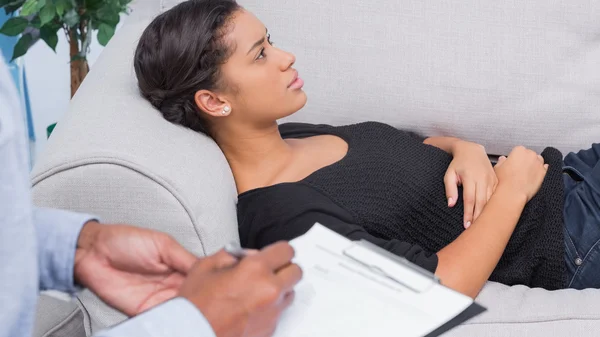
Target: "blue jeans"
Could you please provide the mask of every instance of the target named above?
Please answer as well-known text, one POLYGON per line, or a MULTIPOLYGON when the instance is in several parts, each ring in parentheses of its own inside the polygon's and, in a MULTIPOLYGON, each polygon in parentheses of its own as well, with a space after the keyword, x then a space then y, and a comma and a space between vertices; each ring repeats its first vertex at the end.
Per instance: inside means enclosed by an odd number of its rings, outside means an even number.
POLYGON ((600 288, 600 144, 594 144, 590 149, 568 154, 565 158, 563 172, 565 188, 564 213, 565 224, 564 229, 566 270, 568 283, 568 288, 580 289, 589 288, 600 288))

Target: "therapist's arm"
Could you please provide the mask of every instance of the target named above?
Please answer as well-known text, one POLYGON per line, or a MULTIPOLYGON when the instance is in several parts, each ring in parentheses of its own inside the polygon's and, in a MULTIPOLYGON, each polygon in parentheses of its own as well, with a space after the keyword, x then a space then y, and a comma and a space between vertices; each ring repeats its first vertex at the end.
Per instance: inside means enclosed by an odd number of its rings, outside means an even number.
POLYGON ((56 290, 71 294, 82 288, 88 288, 107 304, 130 316, 134 316, 176 296, 178 291, 197 258, 167 234, 133 226, 100 224, 89 215, 55 209, 35 208, 32 213, 38 245, 38 256, 39 284, 41 290, 56 290))
POLYGON ((74 262, 78 238, 82 228, 87 222, 95 218, 89 215, 55 209, 43 208, 33 208, 33 221, 36 233, 38 250, 38 265, 40 290, 56 290, 71 294, 77 291, 74 280, 74 262))
MULTIPOLYGON (((41 290, 52 289, 70 293, 75 293, 78 289, 74 281, 74 270, 75 254, 82 228, 87 223, 95 218, 89 215, 55 209, 41 208, 33 208, 33 218, 37 233, 40 280, 41 290)), ((141 336, 153 337, 182 336, 214 337, 215 335, 209 323, 195 306, 187 300, 182 298, 176 298, 123 323, 111 329, 101 332, 95 336, 111 337, 122 336, 132 337, 141 336)))
POLYGON ((98 336, 216 336, 220 337, 239 336, 266 336, 272 333, 283 310, 289 306, 293 299, 293 288, 303 275, 299 267, 291 263, 294 253, 290 245, 286 243, 275 244, 251 255, 240 262, 223 251, 208 257, 197 259, 166 234, 136 227, 120 225, 103 225, 91 220, 80 226, 76 218, 85 222, 86 218, 67 212, 43 209, 35 215, 36 226, 44 231, 48 237, 39 236, 46 254, 44 266, 40 267, 46 275, 42 283, 47 287, 69 291, 76 290, 73 280, 92 291, 106 303, 134 318, 111 329, 101 332, 98 336), (73 261, 74 266, 63 263, 62 259, 73 261), (51 242, 62 243, 63 248, 57 248, 51 242))
POLYGON ((276 243, 239 261, 223 251, 199 260, 192 269, 181 288, 178 297, 110 329, 98 333, 97 337, 136 337, 140 336, 161 337, 166 336, 193 337, 252 337, 272 335, 282 312, 291 304, 294 296, 293 289, 302 276, 300 268, 291 262, 295 252, 288 243, 276 243))

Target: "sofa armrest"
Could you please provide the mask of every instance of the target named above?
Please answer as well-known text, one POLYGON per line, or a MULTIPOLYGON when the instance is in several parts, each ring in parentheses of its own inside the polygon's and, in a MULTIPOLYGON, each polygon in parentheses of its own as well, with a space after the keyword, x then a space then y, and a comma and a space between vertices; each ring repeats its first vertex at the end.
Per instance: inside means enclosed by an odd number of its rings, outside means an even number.
MULTIPOLYGON (((217 220, 219 205, 213 205, 211 201, 192 202, 174 186, 152 174, 149 169, 141 170, 132 163, 101 157, 97 157, 39 172, 34 178, 33 198, 36 205, 46 207, 52 207, 84 212, 96 215, 105 223, 125 223, 164 232, 172 236, 187 249, 199 256, 210 254, 226 243, 237 238, 237 234, 222 224, 236 222, 221 215, 222 223, 217 220)), ((86 330, 91 333, 120 322, 126 317, 105 304, 89 291, 85 291, 77 296, 91 320, 86 330)), ((52 308, 39 308, 45 312, 52 312, 52 308)), ((234 206, 232 202, 230 213, 235 216, 234 206)))

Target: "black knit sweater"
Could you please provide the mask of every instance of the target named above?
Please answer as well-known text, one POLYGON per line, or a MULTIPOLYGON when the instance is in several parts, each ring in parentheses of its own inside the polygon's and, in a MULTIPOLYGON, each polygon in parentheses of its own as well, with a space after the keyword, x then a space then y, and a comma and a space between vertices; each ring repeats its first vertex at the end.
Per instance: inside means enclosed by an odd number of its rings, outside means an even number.
MULTIPOLYGON (((459 201, 453 209, 447 206, 443 177, 452 159, 451 155, 435 147, 425 144, 415 135, 381 123, 370 122, 340 127, 303 124, 285 124, 280 127, 283 138, 300 138, 323 134, 337 135, 348 143, 348 153, 341 161, 317 171, 298 183, 280 184, 247 192, 239 196, 238 215, 241 242, 247 247, 258 248, 278 240, 288 240, 305 233, 316 220, 353 239, 365 238, 432 270, 437 264, 435 253, 453 241, 464 231, 463 220, 462 190, 459 189, 459 201)), ((561 175, 562 155, 557 149, 548 148, 541 154, 550 167, 539 193, 528 203, 502 256, 490 279, 508 285, 520 284, 552 290, 565 287, 563 226, 563 184, 561 175)))

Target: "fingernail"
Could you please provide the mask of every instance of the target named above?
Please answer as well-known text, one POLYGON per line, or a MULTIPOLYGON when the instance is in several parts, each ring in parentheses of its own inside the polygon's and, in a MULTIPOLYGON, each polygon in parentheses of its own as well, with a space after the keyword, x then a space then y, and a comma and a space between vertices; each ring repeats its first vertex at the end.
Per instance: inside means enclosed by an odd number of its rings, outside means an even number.
POLYGON ((467 221, 465 225, 465 229, 468 229, 470 227, 471 223, 470 221, 467 221))
POLYGON ((448 206, 452 206, 453 200, 453 198, 448 198, 448 206))

